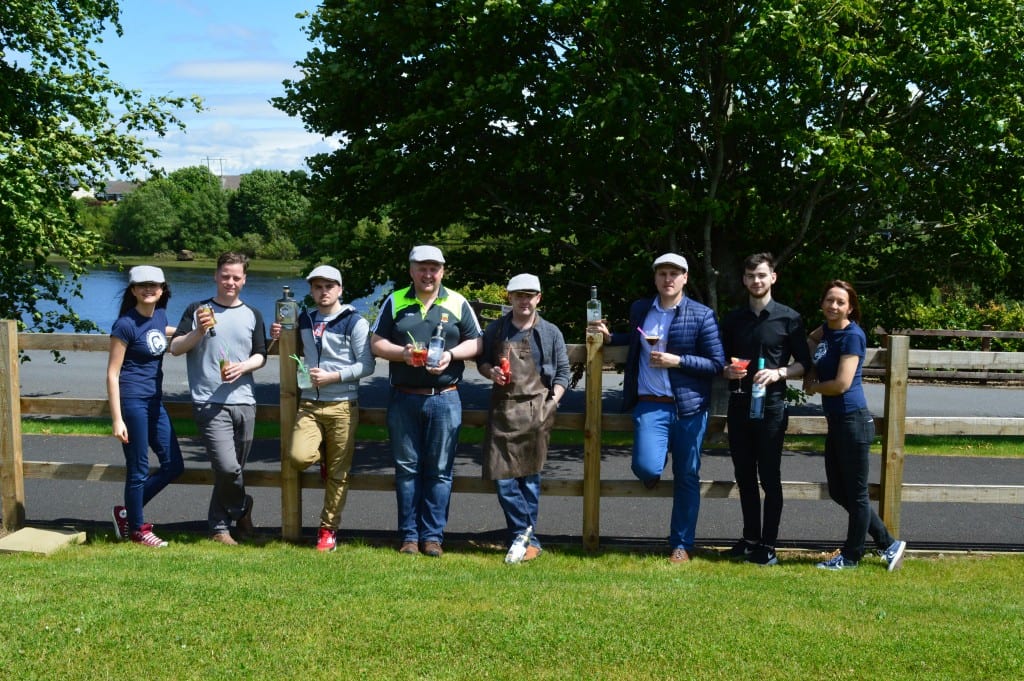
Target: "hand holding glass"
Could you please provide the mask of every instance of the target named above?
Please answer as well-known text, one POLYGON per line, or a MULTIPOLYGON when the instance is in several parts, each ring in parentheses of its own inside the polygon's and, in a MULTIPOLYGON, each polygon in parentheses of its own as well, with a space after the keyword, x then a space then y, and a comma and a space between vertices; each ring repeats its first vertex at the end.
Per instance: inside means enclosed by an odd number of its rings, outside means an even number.
MULTIPOLYGON (((730 359, 732 367, 736 370, 745 372, 751 360, 747 359, 732 357, 730 359)), ((730 392, 735 394, 744 394, 741 379, 736 379, 737 387, 730 392)))

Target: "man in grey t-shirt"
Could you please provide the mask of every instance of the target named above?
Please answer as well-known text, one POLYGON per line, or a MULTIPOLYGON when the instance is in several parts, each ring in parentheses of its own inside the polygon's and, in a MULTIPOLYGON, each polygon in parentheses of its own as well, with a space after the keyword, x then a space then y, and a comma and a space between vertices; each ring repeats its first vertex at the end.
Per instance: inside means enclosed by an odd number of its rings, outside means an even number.
POLYGON ((190 304, 184 313, 170 344, 172 355, 187 353, 186 362, 194 416, 215 475, 215 482, 208 513, 208 523, 212 538, 222 544, 233 545, 237 543, 229 532, 234 521, 238 535, 245 536, 252 532, 252 497, 245 493, 243 469, 253 441, 256 407, 252 372, 263 366, 266 360, 266 341, 264 321, 259 311, 243 303, 239 297, 246 280, 249 259, 243 254, 228 252, 218 258, 215 279, 218 293, 212 298, 190 304))

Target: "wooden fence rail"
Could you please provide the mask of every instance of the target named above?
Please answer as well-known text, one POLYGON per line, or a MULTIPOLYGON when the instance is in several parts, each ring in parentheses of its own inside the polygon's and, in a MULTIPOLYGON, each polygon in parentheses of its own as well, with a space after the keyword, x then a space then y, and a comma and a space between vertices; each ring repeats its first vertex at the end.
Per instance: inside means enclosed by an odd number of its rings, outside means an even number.
MULTIPOLYGON (((1024 371, 1024 353, 962 352, 911 350, 906 336, 888 336, 886 349, 869 349, 864 366, 884 371, 886 383, 884 413, 876 421, 876 432, 882 435, 883 465, 880 483, 871 486, 872 496, 880 501, 880 515, 894 533, 898 532, 901 501, 1024 504, 1024 486, 920 484, 902 483, 904 435, 1024 436, 1024 418, 973 418, 905 417, 908 367, 937 366, 948 368, 1003 366, 1013 371, 1024 371)), ((8 370, 0 380, 0 473, 2 478, 3 526, 14 530, 24 525, 25 509, 24 478, 123 482, 125 466, 66 462, 22 461, 21 415, 110 416, 107 401, 66 398, 20 398, 17 350, 106 351, 110 340, 106 336, 75 334, 17 334, 15 322, 1 321, 0 326, 0 354, 8 370)), ((583 497, 582 543, 589 549, 598 548, 601 497, 669 497, 673 493, 669 485, 645 491, 635 480, 603 480, 600 473, 602 432, 632 431, 632 418, 627 414, 607 414, 602 412, 602 372, 605 364, 625 361, 625 347, 603 347, 601 335, 592 335, 585 344, 569 345, 570 361, 586 364, 585 413, 558 413, 554 428, 584 432, 584 470, 582 479, 543 479, 542 490, 547 495, 583 497)), ((282 537, 295 540, 301 535, 301 489, 323 487, 319 475, 313 471, 299 472, 284 464, 279 471, 247 470, 246 485, 281 488, 282 537)), ((295 372, 281 362, 279 405, 257 405, 257 420, 281 422, 281 461, 285 461, 297 405, 295 372)), ((786 499, 816 500, 829 499, 825 483, 783 482, 786 499)), ((365 474, 350 476, 350 489, 363 491, 393 491, 394 475, 365 474)), ((824 434, 827 428, 823 416, 792 416, 786 434, 824 434)), ((702 495, 709 498, 739 498, 734 481, 701 481, 702 495)), ((493 484, 477 477, 455 476, 453 492, 493 494, 493 484)), ((208 468, 189 468, 174 484, 212 485, 214 477, 208 468)), ((360 408, 360 423, 385 425, 386 409, 360 408)), ((286 357, 295 351, 295 332, 285 332, 273 352, 286 357)), ((192 418, 191 405, 186 402, 166 402, 171 417, 192 418)), ((465 410, 462 423, 469 426, 485 426, 487 413, 479 410, 465 410)), ((708 434, 723 433, 726 426, 725 417, 717 413, 709 419, 708 434)))

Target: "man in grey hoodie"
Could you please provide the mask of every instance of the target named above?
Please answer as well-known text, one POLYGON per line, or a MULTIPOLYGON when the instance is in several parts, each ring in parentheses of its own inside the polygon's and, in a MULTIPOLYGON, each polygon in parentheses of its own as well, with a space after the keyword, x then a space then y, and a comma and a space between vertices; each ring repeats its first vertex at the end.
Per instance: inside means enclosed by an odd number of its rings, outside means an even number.
MULTIPOLYGON (((352 306, 339 302, 343 290, 341 272, 332 266, 320 265, 313 269, 306 278, 310 285, 310 294, 317 306, 316 310, 303 312, 298 319, 299 340, 305 365, 308 369, 309 387, 301 387, 297 418, 292 437, 290 460, 297 469, 303 470, 323 457, 322 469, 325 473, 325 492, 317 544, 318 551, 333 551, 336 547, 336 534, 348 489, 347 477, 351 466, 358 423, 358 384, 360 379, 373 373, 375 362, 369 343, 369 325, 352 306)), ((280 337, 280 324, 271 325, 271 339, 280 337)))

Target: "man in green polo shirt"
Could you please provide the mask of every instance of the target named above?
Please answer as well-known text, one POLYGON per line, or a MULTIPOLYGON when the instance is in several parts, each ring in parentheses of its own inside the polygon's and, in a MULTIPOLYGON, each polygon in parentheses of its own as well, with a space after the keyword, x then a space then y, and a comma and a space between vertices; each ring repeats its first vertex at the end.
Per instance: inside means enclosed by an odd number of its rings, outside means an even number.
POLYGON ((394 291, 386 300, 372 330, 371 348, 375 356, 388 360, 391 386, 387 420, 395 468, 400 552, 440 557, 451 492, 454 457, 462 420, 462 407, 457 387, 464 372, 464 360, 476 358, 481 348, 481 329, 468 301, 461 295, 442 286, 445 261, 441 250, 434 246, 422 245, 411 249, 409 271, 413 285, 394 291), (445 347, 435 366, 428 366, 416 348, 426 348, 435 334, 443 338, 445 347))

